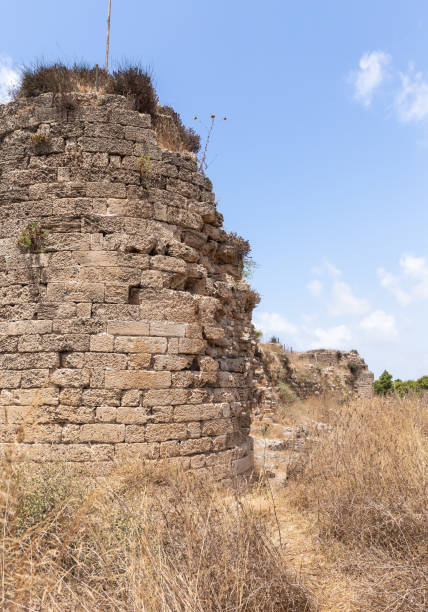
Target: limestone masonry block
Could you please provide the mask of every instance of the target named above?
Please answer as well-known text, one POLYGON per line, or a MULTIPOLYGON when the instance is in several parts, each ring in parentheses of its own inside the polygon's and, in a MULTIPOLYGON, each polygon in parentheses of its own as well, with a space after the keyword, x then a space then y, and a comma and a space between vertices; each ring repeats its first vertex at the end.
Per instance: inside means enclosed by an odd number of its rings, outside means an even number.
POLYGON ((79 431, 80 433, 79 437, 81 442, 108 442, 113 443, 122 442, 125 437, 125 425, 121 424, 87 424, 81 426, 79 431))
POLYGON ((181 337, 185 336, 188 325, 183 323, 163 322, 150 322, 150 335, 157 336, 166 336, 181 337))
POLYGON ((112 335, 129 336, 148 336, 150 333, 150 328, 149 324, 141 321, 118 321, 116 322, 108 323, 107 328, 107 332, 112 335))
POLYGON ((104 333, 95 336, 91 336, 90 341, 90 350, 98 352, 109 352, 113 351, 114 340, 114 336, 109 334, 104 333))
POLYGON ((161 389, 169 387, 171 384, 171 376, 170 372, 138 371, 128 371, 124 370, 120 371, 111 371, 107 370, 105 376, 105 387, 112 389, 161 389))
POLYGON ((137 336, 135 337, 129 336, 115 338, 115 351, 119 352, 136 353, 165 353, 167 349, 167 338, 160 338, 137 336))

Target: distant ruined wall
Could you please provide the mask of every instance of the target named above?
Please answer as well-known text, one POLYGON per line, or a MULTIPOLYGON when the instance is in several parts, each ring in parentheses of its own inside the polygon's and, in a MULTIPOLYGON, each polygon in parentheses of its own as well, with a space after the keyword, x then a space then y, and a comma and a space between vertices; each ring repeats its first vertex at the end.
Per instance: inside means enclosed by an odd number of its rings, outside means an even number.
POLYGON ((348 352, 343 351, 319 349, 302 352, 287 352, 280 343, 257 344, 253 385, 253 413, 256 418, 273 415, 279 404, 288 402, 281 397, 280 388, 284 384, 290 396, 288 400, 293 402, 293 398, 305 399, 326 394, 345 398, 350 397, 371 398, 374 393, 374 377, 364 360, 354 349, 348 352))
POLYGON ((347 375, 343 377, 341 382, 339 378, 339 386, 348 386, 350 391, 355 393, 356 396, 363 398, 371 398, 374 393, 374 376, 363 359, 356 350, 347 351, 331 350, 312 350, 301 354, 301 359, 322 367, 329 378, 329 373, 335 373, 341 369, 345 371, 348 369, 347 375))
POLYGON ((72 94, 73 103, 62 109, 49 93, 33 99, 22 99, 0 107, 0 438, 2 451, 26 460, 80 462, 96 473, 110 469, 116 459, 170 459, 184 468, 205 469, 220 479, 247 472, 252 468, 252 445, 249 437, 253 351, 251 324, 254 295, 242 278, 239 251, 222 228, 223 216, 216 211, 210 180, 198 171, 195 156, 158 148, 150 117, 129 109, 125 97, 72 94), (17 243, 32 222, 35 235, 31 248, 17 243))

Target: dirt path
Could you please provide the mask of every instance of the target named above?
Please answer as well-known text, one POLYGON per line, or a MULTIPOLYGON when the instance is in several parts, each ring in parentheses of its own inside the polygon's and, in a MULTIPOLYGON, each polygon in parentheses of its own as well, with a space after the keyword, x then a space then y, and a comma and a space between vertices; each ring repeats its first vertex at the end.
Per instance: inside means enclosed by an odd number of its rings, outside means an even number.
POLYGON ((279 537, 278 528, 272 508, 274 504, 280 530, 282 542, 286 544, 286 550, 289 566, 305 583, 314 594, 319 607, 320 612, 353 612, 357 609, 353 603, 356 599, 356 584, 349 578, 335 568, 333 551, 325 551, 317 535, 314 517, 312 521, 309 515, 303 514, 292 507, 288 498, 287 487, 274 487, 269 490, 251 495, 251 501, 259 512, 272 512, 272 536, 278 543, 279 537))

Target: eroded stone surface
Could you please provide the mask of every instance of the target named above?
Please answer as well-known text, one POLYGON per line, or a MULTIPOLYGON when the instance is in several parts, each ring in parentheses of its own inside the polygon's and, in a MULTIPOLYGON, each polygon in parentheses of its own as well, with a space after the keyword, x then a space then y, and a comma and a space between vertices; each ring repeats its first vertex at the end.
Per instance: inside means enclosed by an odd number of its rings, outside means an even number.
POLYGON ((223 218, 216 209, 210 180, 197 171, 196 157, 159 149, 149 116, 130 110, 124 97, 75 94, 75 109, 60 109, 50 94, 29 100, 22 99, 0 107, 0 437, 2 452, 33 461, 65 461, 99 465, 102 472, 117 459, 172 459, 184 468, 205 469, 221 479, 250 470, 252 465, 252 448, 249 436, 253 347, 251 340, 251 315, 255 297, 242 279, 240 255, 222 227, 223 218), (30 249, 18 245, 18 238, 32 222, 41 233, 39 244, 30 249), (139 156, 149 155, 151 167, 150 177, 141 177, 139 156), (35 148, 31 137, 36 133, 45 136, 42 145, 35 148))

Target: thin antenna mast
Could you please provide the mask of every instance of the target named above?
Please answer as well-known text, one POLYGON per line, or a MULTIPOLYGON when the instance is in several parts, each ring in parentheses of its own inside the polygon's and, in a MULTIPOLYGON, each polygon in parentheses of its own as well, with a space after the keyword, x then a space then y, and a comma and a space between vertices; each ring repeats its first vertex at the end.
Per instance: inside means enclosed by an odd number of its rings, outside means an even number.
POLYGON ((107 29, 106 53, 105 62, 105 70, 106 74, 108 72, 109 54, 109 50, 110 30, 111 6, 111 0, 109 0, 108 8, 107 29))

